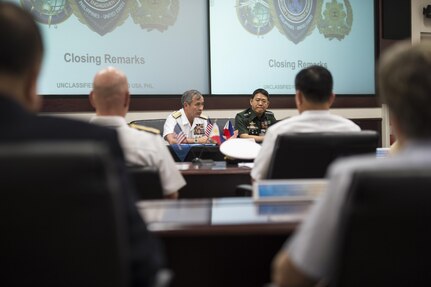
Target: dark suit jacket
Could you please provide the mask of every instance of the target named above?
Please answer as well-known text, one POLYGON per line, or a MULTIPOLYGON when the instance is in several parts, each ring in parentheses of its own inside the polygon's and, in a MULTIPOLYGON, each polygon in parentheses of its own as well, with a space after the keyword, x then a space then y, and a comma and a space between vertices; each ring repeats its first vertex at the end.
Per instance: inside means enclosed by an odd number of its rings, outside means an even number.
POLYGON ((115 130, 108 129, 83 122, 55 117, 33 115, 22 108, 19 104, 8 98, 0 94, 0 143, 33 141, 88 140, 99 141, 108 144, 118 162, 118 167, 121 174, 124 191, 122 194, 126 212, 126 219, 128 223, 129 239, 131 246, 131 261, 132 274, 131 274, 133 286, 149 286, 157 270, 160 269, 163 263, 163 259, 160 247, 158 243, 150 234, 136 208, 134 190, 129 186, 124 165, 124 157, 115 130))

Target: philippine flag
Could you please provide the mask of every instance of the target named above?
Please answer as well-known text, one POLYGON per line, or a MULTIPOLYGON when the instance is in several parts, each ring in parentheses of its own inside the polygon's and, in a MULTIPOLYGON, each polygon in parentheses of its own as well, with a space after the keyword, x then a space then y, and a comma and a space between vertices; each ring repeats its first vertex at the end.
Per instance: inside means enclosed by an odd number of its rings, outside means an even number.
POLYGON ((214 123, 210 134, 209 137, 210 138, 219 145, 221 144, 220 130, 217 124, 218 123, 214 123))
POLYGON ((233 136, 234 134, 234 129, 232 124, 230 120, 228 120, 225 125, 223 130, 223 134, 225 139, 226 140, 233 136))

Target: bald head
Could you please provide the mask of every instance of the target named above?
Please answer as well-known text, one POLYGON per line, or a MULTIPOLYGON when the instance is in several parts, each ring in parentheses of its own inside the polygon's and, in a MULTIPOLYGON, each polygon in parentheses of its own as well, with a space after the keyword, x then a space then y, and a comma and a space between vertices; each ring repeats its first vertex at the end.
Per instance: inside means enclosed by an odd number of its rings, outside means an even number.
POLYGON ((117 69, 112 67, 109 67, 98 72, 95 76, 93 82, 93 89, 90 95, 90 100, 93 106, 96 110, 96 114, 100 116, 125 116, 129 107, 129 93, 127 77, 124 73, 117 69))

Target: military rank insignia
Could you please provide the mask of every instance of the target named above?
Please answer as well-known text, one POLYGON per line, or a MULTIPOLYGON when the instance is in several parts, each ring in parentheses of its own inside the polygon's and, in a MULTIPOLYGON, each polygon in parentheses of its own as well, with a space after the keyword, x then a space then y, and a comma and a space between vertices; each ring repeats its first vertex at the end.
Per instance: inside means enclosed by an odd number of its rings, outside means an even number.
POLYGON ((247 128, 249 132, 248 134, 251 135, 259 135, 259 128, 253 121, 249 123, 249 127, 248 125, 247 128))
POLYGON ((203 136, 205 132, 204 129, 204 124, 196 124, 196 126, 194 128, 193 132, 194 136, 203 136))

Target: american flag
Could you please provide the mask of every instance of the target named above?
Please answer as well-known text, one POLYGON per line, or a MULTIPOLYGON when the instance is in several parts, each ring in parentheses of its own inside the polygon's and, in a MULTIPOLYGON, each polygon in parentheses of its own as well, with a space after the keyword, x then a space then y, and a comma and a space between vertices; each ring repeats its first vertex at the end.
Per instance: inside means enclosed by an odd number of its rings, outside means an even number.
POLYGON ((179 144, 183 143, 186 139, 187 138, 185 134, 182 130, 178 123, 177 123, 174 128, 174 131, 176 135, 177 143, 178 144, 179 144))
POLYGON ((213 128, 213 124, 212 124, 210 119, 208 117, 207 124, 205 132, 205 136, 209 137, 210 134, 213 128))

